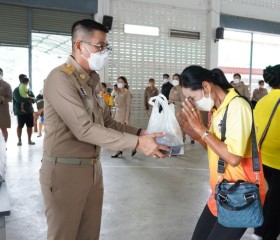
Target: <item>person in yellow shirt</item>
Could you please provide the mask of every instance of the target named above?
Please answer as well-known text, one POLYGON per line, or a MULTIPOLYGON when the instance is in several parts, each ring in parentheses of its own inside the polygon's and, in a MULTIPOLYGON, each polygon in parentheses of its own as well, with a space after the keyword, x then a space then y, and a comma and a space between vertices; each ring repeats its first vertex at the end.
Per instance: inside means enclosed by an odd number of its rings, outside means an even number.
MULTIPOLYGON (((280 155, 280 127, 279 123, 280 115, 280 106, 278 106, 273 117, 266 135, 260 149, 263 163, 264 175, 268 185, 268 189, 265 200, 263 209, 264 217, 264 222, 262 227, 255 229, 255 239, 272 240, 277 240, 277 238, 280 234, 280 161, 279 157, 280 155)), ((254 113, 255 122, 256 124, 257 139, 259 142, 264 132, 276 103, 280 98, 280 64, 272 67, 270 66, 265 69, 263 74, 264 80, 272 89, 268 94, 258 101, 255 108, 254 113)))
POLYGON ((109 92, 107 92, 107 87, 106 83, 102 82, 103 94, 103 96, 104 100, 109 107, 111 109, 113 105, 113 98, 109 92))
MULTIPOLYGON (((243 180, 251 182, 255 182, 256 178, 252 170, 251 151, 252 110, 249 104, 245 99, 241 98, 235 90, 229 83, 220 69, 209 70, 202 67, 193 65, 186 68, 181 75, 181 84, 183 93, 186 99, 183 105, 183 113, 179 115, 179 122, 183 131, 198 142, 207 149, 209 163, 211 195, 200 217, 193 233, 192 240, 227 240, 231 239, 240 240, 247 228, 236 228, 226 227, 220 224, 217 219, 217 212, 215 196, 215 186, 218 182, 218 173, 217 171, 218 161, 220 157, 226 161, 225 171, 223 178, 231 182, 235 182, 238 180, 243 180), (200 111, 213 111, 209 132, 203 123, 200 111), (221 141, 221 125, 227 106, 228 108, 226 123, 226 137, 225 141, 221 141)), ((260 193, 262 200, 264 200, 265 190, 264 178, 261 171, 260 178, 260 193)))

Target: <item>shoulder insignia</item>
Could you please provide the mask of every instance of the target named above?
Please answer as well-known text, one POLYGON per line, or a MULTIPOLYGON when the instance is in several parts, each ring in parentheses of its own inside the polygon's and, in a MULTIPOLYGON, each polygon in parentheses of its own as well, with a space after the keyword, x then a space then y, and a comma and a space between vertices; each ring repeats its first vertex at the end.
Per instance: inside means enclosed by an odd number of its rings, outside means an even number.
POLYGON ((76 70, 74 66, 69 64, 65 65, 60 69, 68 75, 72 75, 75 71, 76 70))

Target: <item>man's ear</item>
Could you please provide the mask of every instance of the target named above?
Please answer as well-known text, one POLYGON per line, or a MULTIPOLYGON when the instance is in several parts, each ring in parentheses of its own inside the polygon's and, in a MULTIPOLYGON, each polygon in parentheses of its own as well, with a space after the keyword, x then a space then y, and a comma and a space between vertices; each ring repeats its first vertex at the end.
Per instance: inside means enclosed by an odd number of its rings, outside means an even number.
POLYGON ((73 44, 74 51, 82 52, 81 51, 81 41, 75 41, 73 44))

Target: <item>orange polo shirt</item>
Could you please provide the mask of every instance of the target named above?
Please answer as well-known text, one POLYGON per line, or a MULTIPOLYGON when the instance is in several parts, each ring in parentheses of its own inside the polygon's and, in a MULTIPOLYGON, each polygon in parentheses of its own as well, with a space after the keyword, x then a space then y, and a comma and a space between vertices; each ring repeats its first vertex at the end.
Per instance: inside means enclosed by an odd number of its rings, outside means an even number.
MULTIPOLYGON (((251 156, 252 152, 251 141, 252 113, 251 107, 249 105, 244 99, 239 97, 233 98, 239 95, 231 88, 219 108, 213 112, 210 129, 211 134, 215 136, 219 139, 221 139, 221 130, 220 125, 224 115, 227 105, 229 104, 226 123, 226 138, 225 143, 229 152, 236 155, 244 157, 237 166, 234 167, 229 164, 226 164, 224 178, 231 182, 235 182, 238 180, 243 180, 251 182, 255 182, 255 174, 253 174, 251 156)), ((217 169, 219 157, 209 146, 208 149, 208 153, 210 176, 210 185, 212 193, 208 201, 208 205, 210 210, 214 216, 217 216, 216 200, 214 195, 215 191, 215 187, 218 182, 218 176, 217 169)), ((263 172, 260 173, 260 191, 262 200, 264 200, 265 188, 263 172)))

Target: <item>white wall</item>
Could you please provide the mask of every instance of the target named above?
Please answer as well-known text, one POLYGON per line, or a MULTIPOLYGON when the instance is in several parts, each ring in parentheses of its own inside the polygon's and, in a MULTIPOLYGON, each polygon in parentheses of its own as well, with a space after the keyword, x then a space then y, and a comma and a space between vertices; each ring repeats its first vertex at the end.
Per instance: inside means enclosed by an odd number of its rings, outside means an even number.
POLYGON ((113 47, 113 52, 111 56, 109 65, 101 74, 104 81, 114 84, 118 76, 123 75, 127 77, 133 94, 132 111, 132 124, 141 127, 145 127, 147 120, 145 116, 143 101, 143 92, 148 83, 148 79, 152 77, 156 79, 156 84, 159 88, 162 83, 162 73, 168 73, 171 75, 176 72, 181 73, 185 67, 192 64, 196 64, 204 66, 208 68, 215 68, 218 64, 218 50, 219 42, 214 42, 215 34, 215 30, 220 24, 220 13, 238 16, 253 18, 271 21, 280 22, 280 0, 176 0, 172 1, 168 0, 99 0, 98 15, 95 16, 97 20, 102 21, 102 15, 113 15, 113 27, 111 33, 108 34, 108 38, 113 47), (160 28, 160 37, 153 37, 125 34, 122 26, 126 23, 139 25, 156 26, 160 28), (181 30, 194 31, 200 32, 201 36, 200 40, 173 38, 169 37, 169 28, 181 30))

